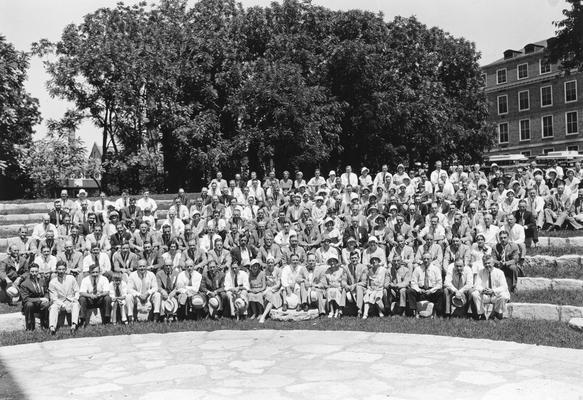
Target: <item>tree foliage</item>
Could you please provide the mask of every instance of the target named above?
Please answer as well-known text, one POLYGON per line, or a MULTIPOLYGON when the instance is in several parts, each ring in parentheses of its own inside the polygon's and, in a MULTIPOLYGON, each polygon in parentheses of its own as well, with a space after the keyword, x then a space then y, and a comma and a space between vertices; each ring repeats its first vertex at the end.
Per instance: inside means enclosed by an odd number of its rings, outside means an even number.
POLYGON ((83 142, 78 138, 66 138, 49 135, 45 138, 34 142, 29 146, 23 149, 19 157, 19 162, 22 169, 32 182, 32 193, 38 196, 56 196, 58 192, 67 179, 93 179, 98 183, 102 170, 101 163, 97 163, 94 159, 88 159, 87 152, 83 142))
POLYGON ((21 178, 21 171, 17 160, 19 156, 21 146, 28 146, 32 141, 33 127, 41 121, 38 109, 38 101, 27 93, 24 87, 28 66, 29 54, 17 51, 12 44, 8 43, 4 37, 0 35, 0 161, 5 167, 6 174, 13 179, 21 178))
POLYGON ((563 10, 564 20, 553 22, 557 29, 556 36, 548 41, 548 58, 551 63, 561 62, 563 68, 567 70, 576 69, 583 72, 583 2, 580 0, 565 0, 570 7, 563 10))
POLYGON ((46 62, 51 94, 71 101, 75 107, 55 127, 72 127, 82 118, 90 118, 102 131, 104 165, 110 180, 115 176, 132 187, 143 186, 145 164, 154 175, 163 178, 157 182, 172 191, 179 186, 194 188, 218 169, 234 172, 251 169, 263 173, 272 168, 282 169, 334 167, 347 163, 372 167, 412 160, 451 159, 457 153, 463 162, 479 159, 483 150, 493 144, 493 129, 485 124, 486 104, 479 82, 478 54, 473 44, 434 28, 428 28, 412 17, 385 22, 382 15, 358 11, 335 11, 313 5, 308 1, 288 0, 265 7, 244 8, 233 0, 202 0, 191 6, 184 0, 165 0, 154 6, 139 5, 100 9, 86 16, 83 23, 66 27, 58 44, 41 41, 33 46, 37 54, 55 53, 56 59, 46 62))

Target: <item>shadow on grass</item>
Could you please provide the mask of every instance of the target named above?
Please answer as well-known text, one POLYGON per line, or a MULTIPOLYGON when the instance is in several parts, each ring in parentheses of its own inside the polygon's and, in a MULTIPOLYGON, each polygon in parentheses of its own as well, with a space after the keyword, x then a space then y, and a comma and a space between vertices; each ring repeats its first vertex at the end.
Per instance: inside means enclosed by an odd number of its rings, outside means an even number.
POLYGON ((28 399, 16 381, 3 360, 0 357, 0 399, 5 400, 25 400, 28 399))

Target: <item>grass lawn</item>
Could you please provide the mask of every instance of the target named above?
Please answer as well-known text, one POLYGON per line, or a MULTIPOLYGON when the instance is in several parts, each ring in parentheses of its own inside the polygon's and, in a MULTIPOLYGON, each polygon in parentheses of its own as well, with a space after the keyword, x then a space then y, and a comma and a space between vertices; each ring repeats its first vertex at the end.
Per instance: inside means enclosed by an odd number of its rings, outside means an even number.
POLYGON ((9 306, 8 304, 4 303, 0 303, 0 314, 5 314, 9 313, 20 312, 21 310, 21 303, 17 303, 19 304, 15 306, 9 306))
MULTIPOLYGON (((339 320, 321 319, 299 322, 282 322, 269 320, 261 325, 254 321, 236 321, 225 319, 217 321, 211 320, 175 322, 170 324, 162 323, 138 323, 128 326, 98 325, 79 329, 75 337, 93 337, 119 335, 191 331, 240 330, 271 329, 284 330, 336 330, 422 334, 471 338, 480 338, 560 347, 583 348, 582 334, 571 329, 566 324, 548 321, 506 320, 500 322, 459 319, 444 320, 440 319, 415 319, 403 317, 383 318, 370 318, 364 321, 353 317, 345 317, 339 320)), ((67 330, 63 329, 53 336, 44 331, 38 330, 31 332, 20 331, 0 333, 0 345, 6 346, 27 343, 66 339, 72 337, 67 330)))
POLYGON ((583 306, 583 291, 573 290, 533 290, 531 291, 525 291, 514 293, 511 296, 512 302, 525 303, 544 303, 560 305, 583 306))
POLYGON ((564 247, 538 247, 536 248, 532 247, 526 249, 526 256, 534 256, 539 255, 559 257, 565 255, 576 254, 583 255, 583 247, 573 246, 568 246, 564 247))

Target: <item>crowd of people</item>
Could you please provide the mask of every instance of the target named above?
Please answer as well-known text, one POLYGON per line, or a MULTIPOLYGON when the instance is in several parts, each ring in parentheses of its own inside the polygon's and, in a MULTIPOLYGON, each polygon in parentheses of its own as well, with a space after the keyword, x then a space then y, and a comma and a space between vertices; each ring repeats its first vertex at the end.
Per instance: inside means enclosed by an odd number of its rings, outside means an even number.
POLYGON ((583 189, 578 189, 583 176, 580 164, 564 171, 557 165, 542 171, 534 163, 506 174, 493 163, 486 174, 480 165, 451 167, 446 170, 438 160, 433 170, 423 166, 407 171, 402 164, 392 174, 386 165, 374 175, 364 166, 358 176, 348 165, 341 174, 331 170, 326 179, 318 169, 307 181, 300 171, 293 178, 287 170, 278 178, 273 170, 261 181, 253 171, 247 180, 238 175, 228 182, 220 172, 199 195, 189 199, 181 188, 165 214, 146 190, 137 198, 124 191, 119 199, 108 198, 104 192, 93 202, 82 189, 72 201, 65 189, 33 231, 21 226, 18 237, 9 242, 7 258, 0 262, 0 288, 16 303, 21 300, 27 329, 34 330, 36 314, 44 327, 55 333, 63 316, 69 318, 72 331, 88 323, 93 309, 99 309, 103 323, 131 323, 137 320, 165 321, 223 317, 256 319, 263 323, 273 309, 300 313, 312 310, 334 319, 350 313, 362 318, 399 314, 414 317, 429 315, 501 319, 516 284, 526 247, 537 245, 539 230, 583 228, 583 189))

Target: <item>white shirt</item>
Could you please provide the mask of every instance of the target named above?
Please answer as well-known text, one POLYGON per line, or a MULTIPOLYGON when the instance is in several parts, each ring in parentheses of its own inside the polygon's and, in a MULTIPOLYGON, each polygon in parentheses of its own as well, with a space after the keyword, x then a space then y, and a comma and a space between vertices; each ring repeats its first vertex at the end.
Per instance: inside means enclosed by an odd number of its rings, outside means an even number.
MULTIPOLYGON (((250 290, 249 277, 247 272, 243 270, 239 270, 237 276, 237 282, 238 286, 243 286, 246 290, 250 290)), ((225 290, 235 289, 235 283, 233 279, 232 273, 230 270, 226 272, 225 277, 224 286, 225 290)))
POLYGON ((483 235, 485 239, 485 243, 491 247, 495 246, 496 245, 498 241, 497 237, 500 230, 498 226, 491 224, 489 228, 487 230, 484 224, 480 224, 477 228, 477 233, 483 235))
MULTIPOLYGON (((81 293, 93 293, 93 277, 89 275, 82 279, 79 291, 81 293)), ((109 292, 109 282, 107 278, 100 274, 97 280, 97 292, 109 292)))
POLYGON ((352 172, 349 174, 345 172, 340 176, 342 185, 346 186, 349 184, 354 187, 358 185, 359 181, 358 180, 358 176, 354 173, 352 172))
POLYGON ((56 270, 56 266, 57 260, 55 256, 51 255, 50 254, 46 260, 45 260, 43 256, 39 255, 34 259, 34 263, 35 263, 40 266, 39 267, 39 272, 45 274, 51 272, 55 272, 56 270))
MULTIPOLYGON (((509 299, 510 295, 508 289, 507 282, 503 271, 497 268, 493 268, 490 274, 491 278, 492 287, 491 288, 495 294, 500 295, 505 298, 509 299)), ((486 288, 488 288, 489 282, 489 275, 488 271, 485 267, 484 269, 480 270, 476 277, 475 288, 476 290, 481 291, 486 288)))
POLYGON ((510 228, 508 224, 504 224, 504 230, 508 233, 509 237, 509 241, 512 243, 519 244, 524 244, 525 242, 525 231, 523 226, 517 223, 516 222, 512 228, 510 228))
POLYGON ((147 198, 143 197, 138 200, 136 204, 139 207, 143 210, 147 209, 145 208, 150 208, 153 214, 157 209, 157 205, 156 201, 151 198, 147 198))
MULTIPOLYGON (((100 268, 102 273, 104 272, 111 271, 111 263, 109 257, 103 252, 99 254, 98 260, 100 268)), ((89 272, 90 266, 94 264, 93 256, 90 254, 85 256, 83 260, 83 272, 89 272)))
POLYGON ((133 295, 138 295, 142 294, 142 290, 150 295, 158 291, 157 279, 153 272, 149 271, 145 271, 143 278, 139 275, 138 271, 134 271, 129 275, 128 280, 128 292, 133 295), (145 287, 142 286, 145 285, 145 287))
POLYGON ((178 292, 183 293, 190 291, 197 292, 200 290, 200 286, 202 279, 202 275, 197 271, 192 271, 190 278, 188 276, 186 271, 181 271, 177 277, 176 284, 176 288, 178 292))
POLYGON ((301 269, 299 265, 298 265, 294 271, 291 266, 292 265, 286 265, 283 269, 281 275, 281 283, 284 288, 289 288, 287 287, 293 288, 295 287, 298 274, 300 270, 301 269))

